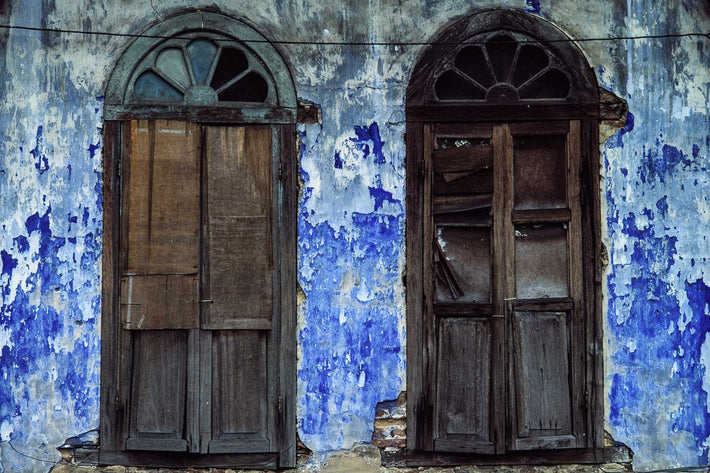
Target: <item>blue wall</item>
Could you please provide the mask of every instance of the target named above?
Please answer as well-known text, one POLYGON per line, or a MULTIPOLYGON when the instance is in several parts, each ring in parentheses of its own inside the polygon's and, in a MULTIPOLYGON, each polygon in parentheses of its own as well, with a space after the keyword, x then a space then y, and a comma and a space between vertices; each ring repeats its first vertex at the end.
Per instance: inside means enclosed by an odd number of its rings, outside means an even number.
MULTIPOLYGON (((637 470, 707 464, 710 429, 707 395, 710 390, 710 342, 706 343, 709 316, 710 194, 709 152, 710 41, 697 38, 586 43, 581 44, 602 85, 628 100, 631 113, 625 127, 603 144, 603 238, 610 258, 605 274, 605 428, 635 450, 637 470)), ((21 455, 56 461, 55 447, 67 437, 97 427, 100 360, 101 149, 102 95, 109 72, 130 40, 116 37, 89 37, 0 29, 0 377, 0 472, 46 471, 51 465, 21 455)), ((375 404, 405 391, 404 216, 405 88, 421 46, 280 46, 291 67, 299 97, 321 105, 323 124, 299 125, 301 189, 298 226, 298 431, 305 444, 320 453, 370 440, 375 404)), ((339 4, 306 0, 277 0, 235 5, 233 0, 207 2, 248 21, 268 37, 281 40, 350 41, 426 41, 453 18, 477 9, 466 0, 385 2, 349 0, 339 4)), ((578 2, 574 0, 499 0, 485 4, 523 10, 547 18, 577 38, 708 30, 710 13, 692 1, 578 2)), ((137 33, 170 14, 194 5, 186 0, 147 2, 21 0, 0 8, 0 23, 137 33)))
MULTIPOLYGON (((610 257, 606 296, 608 420, 615 437, 627 443, 637 454, 635 463, 639 469, 708 464, 710 421, 707 396, 710 385, 710 340, 706 340, 710 327, 710 126, 708 115, 710 43, 706 38, 644 40, 622 43, 620 52, 628 58, 627 81, 612 80, 608 85, 624 89, 631 113, 624 128, 607 142, 604 151, 606 174, 606 243, 610 257)), ((626 19, 630 31, 658 35, 673 31, 708 31, 710 16, 699 12, 689 3, 633 2, 626 19)))

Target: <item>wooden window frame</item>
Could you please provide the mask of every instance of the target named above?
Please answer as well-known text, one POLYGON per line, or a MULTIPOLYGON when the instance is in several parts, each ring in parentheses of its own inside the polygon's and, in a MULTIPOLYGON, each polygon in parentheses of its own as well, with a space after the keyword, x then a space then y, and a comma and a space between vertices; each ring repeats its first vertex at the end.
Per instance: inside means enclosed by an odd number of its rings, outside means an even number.
POLYGON ((189 12, 171 18, 146 30, 146 36, 134 41, 119 59, 107 86, 104 111, 103 140, 103 226, 102 291, 100 442, 98 460, 100 464, 172 467, 293 468, 296 461, 296 304, 297 156, 295 126, 298 106, 293 82, 287 65, 279 51, 261 35, 241 20, 210 12, 189 12), (123 131, 126 121, 137 119, 166 119, 192 122, 199 125, 268 126, 272 131, 272 145, 273 179, 280 184, 273 192, 278 241, 274 241, 280 252, 279 297, 274 309, 279 311, 280 325, 274 325, 273 337, 277 345, 278 356, 267 361, 279 378, 273 380, 273 405, 268 406, 275 418, 274 442, 279 453, 170 453, 125 450, 125 444, 130 423, 126 398, 129 388, 123 380, 127 380, 130 358, 122 347, 128 346, 130 335, 121 329, 120 303, 121 199, 121 164, 123 149, 123 131), (202 28, 237 40, 257 40, 249 46, 255 56, 260 58, 270 74, 273 101, 269 103, 254 103, 203 105, 162 102, 135 102, 127 91, 135 67, 146 54, 161 43, 161 37, 169 37, 202 28))
MULTIPOLYGON (((601 236, 599 163, 599 101, 595 75, 576 46, 557 28, 530 15, 508 10, 489 10, 458 20, 444 30, 422 53, 410 77, 406 108, 407 121, 406 150, 407 219, 406 228, 407 266, 406 289, 407 324, 407 450, 383 454, 385 463, 395 466, 475 464, 484 465, 563 463, 597 463, 613 460, 624 453, 603 446, 603 394, 601 278, 601 236), (423 265, 431 259, 427 254, 427 206, 425 189, 432 171, 430 160, 425 159, 428 129, 433 125, 476 123, 496 125, 518 123, 517 127, 546 122, 552 120, 579 122, 580 180, 580 219, 582 274, 582 310, 584 314, 584 396, 586 404, 586 447, 562 450, 544 449, 493 454, 436 452, 432 450, 434 426, 431 386, 432 361, 426 355, 436 350, 426 336, 427 311, 431 311, 431 297, 427 297, 425 274, 432 274, 423 265), (567 71, 577 92, 573 100, 563 101, 538 100, 530 103, 496 103, 456 101, 440 102, 430 92, 447 56, 462 42, 481 33, 497 30, 516 31, 543 40, 564 40, 546 45, 568 67, 567 71)), ((501 435, 506 428, 500 426, 494 429, 501 435)))

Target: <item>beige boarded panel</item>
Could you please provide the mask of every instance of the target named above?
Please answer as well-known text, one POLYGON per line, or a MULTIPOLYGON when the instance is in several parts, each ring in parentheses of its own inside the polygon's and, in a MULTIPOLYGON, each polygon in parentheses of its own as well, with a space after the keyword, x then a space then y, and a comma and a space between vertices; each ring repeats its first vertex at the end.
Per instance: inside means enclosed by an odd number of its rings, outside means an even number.
POLYGON ((121 281, 121 294, 120 303, 122 328, 134 330, 159 329, 197 328, 197 275, 139 275, 137 276, 122 276, 121 281))
POLYGON ((271 172, 272 155, 271 148, 271 129, 262 127, 242 127, 238 128, 208 127, 206 132, 207 206, 207 286, 203 291, 205 299, 211 302, 202 305, 205 313, 203 329, 269 329, 271 325, 273 284, 271 172))
POLYGON ((137 274, 188 274, 197 272, 200 199, 200 134, 197 125, 185 122, 159 120, 153 121, 142 120, 131 122, 129 155, 124 167, 124 196, 123 213, 124 223, 127 227, 127 240, 124 273, 137 274))

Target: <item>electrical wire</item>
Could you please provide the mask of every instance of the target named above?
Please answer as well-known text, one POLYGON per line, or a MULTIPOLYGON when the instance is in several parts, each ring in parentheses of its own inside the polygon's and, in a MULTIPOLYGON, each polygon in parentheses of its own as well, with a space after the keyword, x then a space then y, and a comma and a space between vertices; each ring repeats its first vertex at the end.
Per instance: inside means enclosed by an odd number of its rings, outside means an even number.
MULTIPOLYGON (((484 44, 485 41, 432 42, 428 41, 313 41, 291 40, 241 39, 240 41, 246 43, 266 43, 284 45, 329 46, 364 46, 368 47, 383 46, 421 46, 475 44, 484 44)), ((697 37, 704 37, 710 40, 710 33, 696 32, 683 33, 635 35, 604 37, 598 37, 555 39, 540 41, 519 41, 515 40, 505 41, 499 43, 523 43, 528 44, 539 43, 543 44, 572 42, 576 43, 585 42, 616 41, 697 37)), ((48 28, 17 25, 0 24, 0 29, 42 32, 61 34, 69 34, 116 37, 160 39, 182 38, 180 36, 173 36, 132 33, 122 33, 103 31, 93 31, 57 28, 48 28)), ((217 39, 217 41, 234 41, 230 39, 217 39)))
POLYGON ((37 461, 46 463, 51 464, 56 464, 62 462, 60 461, 52 461, 32 456, 22 452, 15 447, 11 442, 12 441, 8 441, 7 443, 14 452, 23 457, 37 461))

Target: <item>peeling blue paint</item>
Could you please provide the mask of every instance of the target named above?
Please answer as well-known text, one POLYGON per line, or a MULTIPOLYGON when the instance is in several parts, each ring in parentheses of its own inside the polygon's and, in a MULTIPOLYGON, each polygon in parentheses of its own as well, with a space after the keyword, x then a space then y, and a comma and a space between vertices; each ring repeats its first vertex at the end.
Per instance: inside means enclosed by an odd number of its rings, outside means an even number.
POLYGON ((43 127, 38 125, 36 136, 35 146, 31 151, 30 149, 30 153, 36 160, 35 167, 41 174, 48 170, 49 166, 47 156, 46 157, 43 141, 43 127))
MULTIPOLYGON (((623 128, 604 145, 604 203, 610 264, 606 277, 605 357, 608 416, 605 428, 635 450, 637 471, 707 464, 710 433, 707 396, 710 390, 709 261, 710 136, 707 113, 708 80, 706 40, 663 39, 580 44, 598 73, 601 85, 628 99, 631 111, 623 128)), ((98 425, 100 270, 102 202, 101 171, 102 86, 125 44, 115 37, 64 40, 62 35, 10 30, 1 42, 0 173, 0 436, 0 471, 46 471, 46 465, 18 455, 3 445, 8 440, 28 455, 55 460, 54 446, 67 437, 98 425)), ((323 124, 299 126, 302 189, 299 211, 299 314, 298 429, 307 446, 319 451, 344 448, 369 439, 376 403, 395 398, 404 387, 404 132, 404 103, 410 67, 421 50, 416 47, 328 47, 316 55, 311 48, 284 46, 300 96, 322 104, 323 124)), ((379 3, 344 10, 332 19, 314 4, 282 0, 255 4, 252 20, 283 39, 314 30, 333 40, 430 39, 442 25, 476 9, 466 1, 403 3, 392 16, 369 16, 379 3), (298 12, 281 19, 281 11, 298 12), (417 15, 407 15, 415 4, 417 15)), ((561 3, 545 11, 558 24, 580 36, 595 37, 700 30, 708 16, 685 1, 682 9, 672 2, 561 3)), ((45 0, 28 0, 12 7, 9 23, 19 25, 67 24, 84 6, 93 28, 121 24, 130 32, 144 28, 144 11, 109 2, 68 1, 44 8, 45 0)), ((541 15, 541 0, 526 0, 518 5, 530 14, 541 15)), ((167 1, 155 6, 160 14, 173 14, 178 2, 167 1)), ((500 0, 489 6, 510 8, 509 2, 500 0)), ((230 15, 243 15, 222 2, 230 15)))
POLYGON ((623 147, 623 136, 632 131, 634 127, 634 115, 628 111, 624 126, 611 138, 605 143, 607 148, 619 147, 623 147))
POLYGON ((541 11, 540 0, 525 0, 525 2, 528 8, 526 8, 525 12, 540 15, 541 11))
MULTIPOLYGON (((302 357, 298 376, 302 392, 300 402, 299 433, 308 446, 322 450, 341 448, 354 440, 367 441, 371 437, 376 403, 384 399, 395 397, 402 388, 403 379, 398 375, 403 367, 403 352, 401 336, 398 328, 403 230, 403 207, 391 190, 383 188, 380 174, 388 171, 378 123, 366 126, 355 126, 344 147, 349 156, 347 164, 371 162, 373 175, 360 177, 376 184, 367 188, 366 198, 373 200, 367 213, 350 210, 356 202, 338 201, 343 211, 350 216, 347 225, 334 228, 331 222, 312 223, 313 213, 309 210, 314 188, 309 186, 310 176, 303 170, 304 193, 299 214, 299 281, 304 293, 304 326, 298 336, 302 357), (395 214, 384 212, 384 203, 392 204, 397 210, 395 214)), ((344 169, 340 150, 334 153, 336 169, 344 169)), ((309 139, 303 130, 301 135, 303 144, 309 139)), ((358 186, 360 178, 355 178, 349 185, 358 186)), ((367 173, 362 166, 360 174, 367 173)))
POLYGON ((650 147, 644 154, 645 159, 643 169, 639 172, 642 182, 652 181, 658 178, 663 184, 667 175, 680 165, 687 166, 691 165, 692 161, 678 149, 676 147, 664 144, 659 154, 657 147, 650 147))

